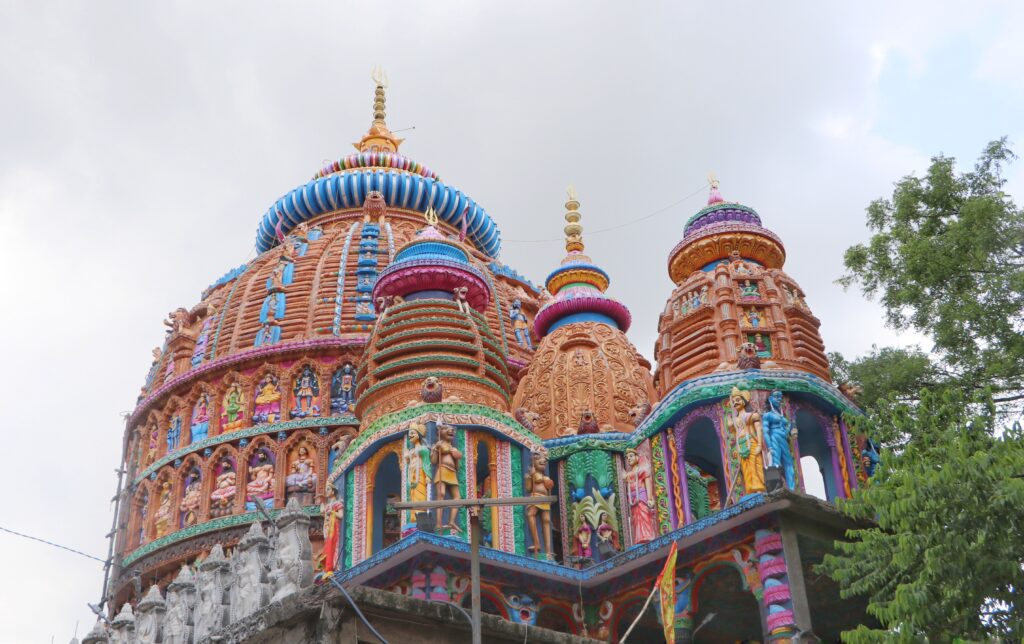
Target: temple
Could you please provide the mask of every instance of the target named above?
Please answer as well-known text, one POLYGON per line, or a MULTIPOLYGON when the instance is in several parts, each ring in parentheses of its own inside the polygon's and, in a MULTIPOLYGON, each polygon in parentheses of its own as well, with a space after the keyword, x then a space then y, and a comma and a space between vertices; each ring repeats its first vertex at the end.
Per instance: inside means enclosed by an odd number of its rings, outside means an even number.
POLYGON ((678 641, 795 641, 812 635, 826 642, 867 619, 862 603, 841 599, 836 585, 813 569, 850 526, 832 504, 867 483, 877 460, 855 401, 832 383, 818 324, 798 283, 784 271, 786 248, 753 208, 724 199, 712 176, 707 204, 679 228, 664 231, 681 237, 666 262, 674 286, 659 317, 653 364, 628 340, 631 312, 615 298, 612 278, 586 250, 581 199, 571 187, 564 208, 565 255, 538 286, 499 260, 500 230, 485 208, 425 166, 404 155, 386 120, 386 78, 378 69, 371 127, 349 153, 271 204, 256 228, 257 257, 213 282, 194 305, 173 311, 127 426, 122 447, 126 482, 119 498, 112 570, 105 599, 108 613, 85 642, 200 642, 328 579, 355 590, 403 594, 395 611, 414 613, 419 600, 469 605, 467 509, 421 514, 393 509, 391 502, 554 495, 558 502, 483 510, 482 593, 485 613, 542 631, 616 642, 639 616, 631 642, 662 641, 658 610, 641 611, 673 542, 679 544, 673 630, 678 641), (824 485, 824 500, 807 494, 809 477, 824 485))

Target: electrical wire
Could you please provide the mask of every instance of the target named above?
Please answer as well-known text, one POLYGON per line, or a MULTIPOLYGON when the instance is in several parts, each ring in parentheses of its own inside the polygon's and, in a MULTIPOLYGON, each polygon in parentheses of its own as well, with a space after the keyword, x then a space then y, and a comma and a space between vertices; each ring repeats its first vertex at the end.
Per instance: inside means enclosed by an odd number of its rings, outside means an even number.
POLYGON ((108 559, 102 559, 75 549, 40 538, 22 533, 0 526, 0 531, 6 532, 14 535, 38 542, 67 551, 71 552, 90 559, 106 564, 108 563, 108 559))
MULTIPOLYGON (((685 202, 704 191, 711 184, 705 183, 695 190, 678 200, 641 217, 619 224, 603 228, 585 230, 588 236, 607 232, 630 226, 648 219, 671 209, 685 202)), ((535 243, 540 242, 563 241, 564 237, 554 237, 550 238, 530 239, 502 239, 502 243, 535 243)))
POLYGON ((336 578, 333 576, 329 578, 333 584, 337 587, 352 607, 357 615, 364 624, 382 644, 390 644, 369 622, 365 617, 353 599, 336 578))

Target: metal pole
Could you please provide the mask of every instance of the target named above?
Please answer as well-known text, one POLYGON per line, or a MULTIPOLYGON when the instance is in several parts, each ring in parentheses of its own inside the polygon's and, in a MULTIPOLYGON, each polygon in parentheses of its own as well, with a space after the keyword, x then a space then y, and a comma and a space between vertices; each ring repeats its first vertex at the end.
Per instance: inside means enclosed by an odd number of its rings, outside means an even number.
POLYGON ((480 548, 481 534, 479 512, 474 508, 469 510, 471 549, 471 585, 472 607, 472 644, 482 644, 481 623, 481 601, 480 578, 480 548))

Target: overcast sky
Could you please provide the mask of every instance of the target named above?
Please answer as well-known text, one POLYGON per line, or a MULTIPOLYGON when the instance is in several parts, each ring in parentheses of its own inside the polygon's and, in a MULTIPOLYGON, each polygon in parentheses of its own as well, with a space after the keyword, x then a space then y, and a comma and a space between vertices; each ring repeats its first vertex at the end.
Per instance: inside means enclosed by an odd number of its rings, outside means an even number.
MULTIPOLYGON (((914 341, 883 327, 879 308, 835 285, 845 247, 865 239, 864 208, 903 175, 926 168, 929 156, 942 152, 972 163, 987 141, 1003 135, 1024 142, 1024 9, 1018 1, 998 4, 767 2, 665 3, 510 3, 351 3, 0 2, 0 238, 7 244, 0 260, 6 296, 0 334, 7 342, 0 379, 4 410, 1 526, 41 536, 104 558, 123 426, 120 414, 132 408, 168 311, 193 304, 211 281, 252 256, 257 219, 278 196, 309 179, 324 161, 346 155, 371 122, 371 66, 382 63, 389 75, 388 123, 408 139, 401 151, 428 166, 487 208, 506 238, 501 258, 538 283, 565 253, 557 240, 561 236, 565 184, 578 187, 588 254, 612 275, 611 293, 629 305, 635 320, 629 337, 651 358, 658 314, 670 291, 666 260, 687 218, 704 204, 706 192, 633 226, 602 234, 586 233, 649 215, 701 188, 710 169, 718 173, 724 198, 751 205, 787 245, 787 271, 804 287, 829 349, 855 356, 878 344, 914 341)), ((97 601, 103 574, 99 563, 0 532, 0 642, 65 642, 93 624, 84 603, 97 601)), ((1023 164, 1013 167, 1011 190, 1022 196, 1023 164)))

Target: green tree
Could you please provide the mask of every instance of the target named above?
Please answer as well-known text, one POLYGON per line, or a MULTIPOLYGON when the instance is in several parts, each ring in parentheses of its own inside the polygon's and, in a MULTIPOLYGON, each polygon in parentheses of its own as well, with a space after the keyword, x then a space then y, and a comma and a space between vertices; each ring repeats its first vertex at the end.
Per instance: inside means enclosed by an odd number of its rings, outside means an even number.
POLYGON ((1018 642, 1024 633, 1024 522, 1024 440, 1019 425, 1001 432, 996 419, 995 407, 985 392, 973 398, 949 388, 941 392, 923 391, 918 402, 883 406, 869 422, 889 434, 913 437, 898 450, 886 450, 870 484, 840 506, 848 516, 873 525, 849 531, 850 542, 837 542, 837 554, 826 556, 822 568, 842 586, 842 596, 867 595, 870 611, 886 627, 884 631, 865 627, 843 634, 847 642, 913 641, 946 642, 959 638, 974 640, 998 637, 1018 642))
MULTIPOLYGON (((957 173, 954 158, 936 156, 924 177, 906 176, 896 184, 892 198, 875 200, 867 210, 867 225, 874 233, 870 241, 847 249, 844 260, 848 273, 839 281, 845 286, 859 284, 867 296, 880 298, 890 325, 898 329, 914 328, 932 338, 936 360, 928 369, 922 365, 920 351, 879 350, 847 366, 851 378, 876 375, 891 368, 899 372, 886 379, 898 397, 913 393, 912 383, 956 385, 970 390, 991 387, 998 403, 1024 400, 1024 321, 1024 213, 1004 191, 1003 167, 1016 158, 1004 139, 989 143, 973 171, 957 173)), ((874 401, 887 394, 877 386, 860 379, 861 387, 873 387, 874 401)))
POLYGON ((869 409, 868 432, 886 447, 869 486, 860 488, 840 509, 869 526, 849 532, 850 542, 837 544, 837 553, 828 557, 822 568, 840 584, 844 596, 864 595, 885 630, 862 628, 843 635, 846 642, 945 640, 999 638, 1020 642, 1024 632, 1024 554, 1024 440, 1019 423, 1007 428, 1024 397, 1024 339, 1021 314, 1024 310, 1024 214, 1004 191, 1003 167, 1015 158, 1003 139, 989 144, 972 171, 958 173, 953 159, 937 156, 923 178, 908 176, 897 183, 892 197, 869 205, 867 223, 874 234, 868 243, 851 247, 845 254, 846 274, 839 282, 847 286, 858 284, 868 296, 879 298, 891 327, 921 331, 932 340, 933 350, 876 348, 853 362, 833 353, 833 378, 862 386, 861 402, 869 409))

